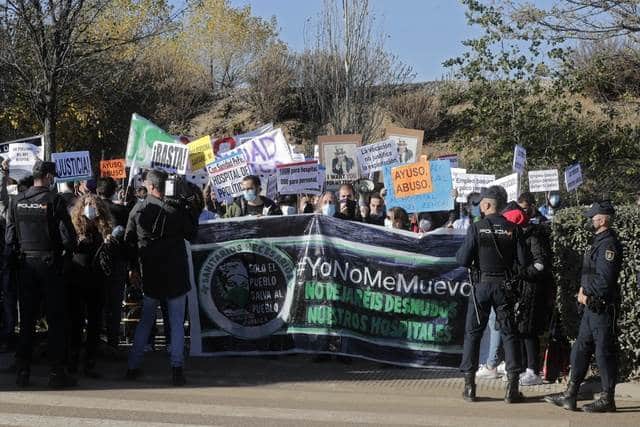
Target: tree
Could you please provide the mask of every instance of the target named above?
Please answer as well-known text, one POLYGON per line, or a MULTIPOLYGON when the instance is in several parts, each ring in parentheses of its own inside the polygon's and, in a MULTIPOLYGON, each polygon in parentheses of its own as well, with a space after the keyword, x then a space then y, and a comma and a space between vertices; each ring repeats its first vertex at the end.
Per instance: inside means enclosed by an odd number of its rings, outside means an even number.
POLYGON ((397 86, 406 82, 412 77, 411 69, 401 63, 385 49, 384 42, 385 35, 375 24, 375 18, 367 0, 344 0, 340 2, 325 1, 322 14, 316 26, 314 35, 300 58, 299 71, 299 78, 304 107, 310 119, 321 129, 338 134, 347 133, 361 133, 366 141, 370 141, 382 121, 380 102, 393 94, 397 86))
POLYGON ((0 68, 8 76, 17 96, 33 113, 43 127, 45 157, 49 157, 55 146, 56 127, 63 97, 67 95, 73 85, 90 75, 106 78, 106 76, 95 72, 102 56, 113 50, 129 45, 159 34, 170 21, 167 4, 163 1, 145 0, 51 0, 47 1, 29 0, 7 0, 0 11, 4 19, 0 21, 0 68), (119 27, 120 22, 136 22, 127 28, 119 27), (104 22, 110 22, 110 27, 96 31, 104 22))

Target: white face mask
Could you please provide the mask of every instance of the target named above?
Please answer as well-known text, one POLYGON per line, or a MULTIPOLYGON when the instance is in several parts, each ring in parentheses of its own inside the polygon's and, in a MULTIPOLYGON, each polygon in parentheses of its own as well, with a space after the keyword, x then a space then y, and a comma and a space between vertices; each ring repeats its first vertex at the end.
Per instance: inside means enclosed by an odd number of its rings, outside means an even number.
POLYGON ((281 206, 282 215, 284 216, 295 215, 296 213, 296 209, 294 208, 296 207, 283 205, 284 206, 281 206))
POLYGON ((90 220, 94 220, 98 215, 97 209, 93 206, 87 205, 85 205, 83 214, 86 218, 90 220))
POLYGON ((392 229, 393 227, 393 223, 389 218, 385 218, 384 221, 384 227, 387 228, 392 229))

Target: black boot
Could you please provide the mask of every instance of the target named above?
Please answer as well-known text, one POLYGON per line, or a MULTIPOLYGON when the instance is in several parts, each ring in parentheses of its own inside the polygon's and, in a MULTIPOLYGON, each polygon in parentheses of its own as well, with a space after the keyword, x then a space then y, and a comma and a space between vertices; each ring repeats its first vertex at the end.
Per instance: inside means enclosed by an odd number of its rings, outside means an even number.
POLYGON ((568 410, 575 411, 577 408, 577 398, 579 387, 575 382, 570 381, 567 386, 566 392, 545 396, 544 400, 549 403, 550 403, 568 410))
POLYGON ((468 402, 476 402, 476 391, 475 376, 475 372, 471 373, 465 373, 464 376, 465 381, 465 385, 463 393, 463 399, 468 402))
POLYGON ((172 370, 172 382, 174 386, 184 386, 186 383, 186 379, 184 375, 183 368, 181 367, 173 367, 172 370))
POLYGON ((507 373, 507 377, 508 379, 505 396, 504 403, 520 403, 524 401, 524 396, 519 391, 519 373, 507 373))
POLYGON ((583 411, 589 413, 597 413, 612 412, 616 412, 616 407, 614 397, 614 393, 602 392, 600 395, 599 399, 590 404, 584 405, 582 408, 583 411))
POLYGON ((27 368, 19 368, 17 374, 16 380, 16 384, 20 387, 25 387, 29 386, 30 382, 30 370, 27 368))
POLYGON ((73 387, 77 386, 77 379, 69 375, 64 368, 53 368, 50 373, 49 378, 49 386, 53 388, 66 388, 73 387))

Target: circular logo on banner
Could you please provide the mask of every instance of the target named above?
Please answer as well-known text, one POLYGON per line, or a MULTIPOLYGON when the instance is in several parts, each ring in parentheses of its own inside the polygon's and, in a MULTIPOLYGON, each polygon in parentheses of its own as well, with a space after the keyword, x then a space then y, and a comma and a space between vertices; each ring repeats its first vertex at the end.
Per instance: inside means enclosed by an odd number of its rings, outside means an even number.
POLYGON ((247 339, 255 339, 267 336, 282 328, 288 319, 293 297, 292 289, 295 283, 295 265, 285 252, 269 244, 255 240, 244 240, 221 244, 208 256, 201 268, 199 276, 199 299, 201 307, 211 321, 227 332, 237 337, 247 339))

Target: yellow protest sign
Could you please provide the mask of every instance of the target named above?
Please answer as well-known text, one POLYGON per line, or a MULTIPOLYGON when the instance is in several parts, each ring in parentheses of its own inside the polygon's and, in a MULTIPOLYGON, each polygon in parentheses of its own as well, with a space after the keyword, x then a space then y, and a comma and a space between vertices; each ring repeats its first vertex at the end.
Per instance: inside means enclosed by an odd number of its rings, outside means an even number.
POLYGON ((189 150, 189 157, 192 171, 203 169, 208 164, 212 163, 215 159, 212 147, 210 136, 204 136, 188 144, 187 146, 189 150))
POLYGON ((430 166, 429 162, 419 162, 392 168, 392 181, 396 198, 404 198, 433 192, 433 182, 432 182, 430 166))

